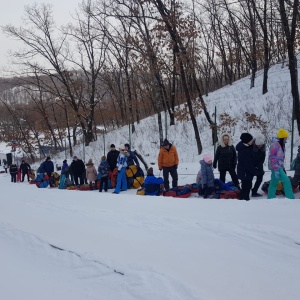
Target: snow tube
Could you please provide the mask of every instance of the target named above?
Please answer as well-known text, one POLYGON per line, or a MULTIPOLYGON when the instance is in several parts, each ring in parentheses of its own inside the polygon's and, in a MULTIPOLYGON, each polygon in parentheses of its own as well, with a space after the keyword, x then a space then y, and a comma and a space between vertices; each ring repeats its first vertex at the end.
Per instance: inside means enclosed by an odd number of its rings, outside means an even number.
POLYGON ((57 187, 59 186, 60 176, 58 173, 54 172, 52 172, 50 178, 50 187, 57 187))
POLYGON ((190 197, 192 192, 192 188, 188 186, 183 186, 185 187, 178 187, 170 189, 170 190, 163 193, 163 196, 168 197, 182 198, 186 198, 190 197))
POLYGON ((39 173, 34 181, 37 187, 40 188, 46 188, 49 184, 49 176, 47 175, 42 174, 44 173, 40 173, 40 175, 39 173))
POLYGON ((139 188, 144 182, 144 174, 143 170, 139 167, 135 165, 131 165, 126 168, 127 186, 127 188, 139 188))
MULTIPOLYGON (((282 182, 280 181, 279 181, 276 192, 276 195, 281 195, 283 194, 284 196, 284 191, 282 182)), ((268 194, 268 190, 270 183, 270 181, 265 181, 267 182, 264 182, 261 188, 264 192, 266 194, 268 194)), ((294 193, 298 191, 298 185, 294 186, 295 185, 292 185, 292 189, 294 193)), ((289 175, 289 179, 291 180, 292 179, 289 175)))

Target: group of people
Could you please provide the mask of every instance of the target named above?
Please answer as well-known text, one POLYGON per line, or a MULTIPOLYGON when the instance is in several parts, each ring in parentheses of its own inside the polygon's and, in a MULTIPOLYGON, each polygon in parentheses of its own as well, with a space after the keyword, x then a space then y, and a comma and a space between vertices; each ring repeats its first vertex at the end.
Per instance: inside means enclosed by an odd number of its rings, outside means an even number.
MULTIPOLYGON (((231 134, 225 133, 221 136, 221 140, 220 144, 217 148, 215 156, 213 160, 211 155, 206 154, 200 162, 201 169, 198 174, 198 181, 200 182, 204 198, 207 198, 212 192, 214 188, 214 178, 213 169, 217 167, 220 173, 220 179, 224 184, 227 171, 230 175, 233 183, 240 191, 240 200, 250 201, 250 192, 252 197, 263 196, 257 192, 263 180, 264 173, 264 164, 266 156, 266 145, 264 136, 260 134, 254 138, 251 134, 246 132, 241 134, 239 143, 234 147, 232 144, 231 134), (253 178, 256 177, 256 180, 253 186, 253 178), (242 182, 240 187, 239 179, 242 182)), ((281 128, 277 132, 277 137, 273 139, 269 149, 268 162, 269 169, 271 170, 271 179, 268 191, 268 199, 272 199, 276 197, 276 192, 279 181, 283 183, 285 197, 294 199, 292 184, 298 185, 300 177, 300 152, 299 155, 299 161, 296 160, 295 169, 297 168, 297 172, 291 182, 285 171, 284 165, 285 153, 285 146, 289 133, 285 130, 281 128)))
MULTIPOLYGON (((263 179, 264 173, 264 165, 266 157, 266 143, 265 138, 262 134, 258 134, 255 138, 249 133, 246 132, 241 134, 239 143, 234 147, 232 141, 232 137, 228 132, 221 135, 220 143, 216 150, 214 158, 209 154, 205 154, 200 162, 200 169, 197 176, 197 182, 199 182, 201 193, 205 199, 213 193, 215 181, 213 170, 218 168, 219 172, 219 180, 225 184, 226 172, 230 174, 233 185, 239 189, 240 200, 250 200, 250 192, 252 197, 257 197, 262 196, 258 191, 263 179), (257 178, 253 186, 253 178, 257 178)), ((69 166, 66 159, 63 161, 62 172, 66 177, 71 176, 71 180, 77 186, 86 183, 92 184, 97 179, 101 179, 99 192, 108 191, 108 179, 114 189, 113 193, 118 194, 122 191, 127 191, 126 169, 130 166, 135 164, 139 168, 139 162, 135 154, 130 148, 130 144, 121 144, 117 150, 114 144, 111 144, 110 149, 106 156, 102 156, 97 171, 91 158, 86 164, 75 155, 72 162, 69 166)), ((179 159, 176 147, 165 138, 159 151, 158 160, 158 167, 160 172, 161 170, 164 178, 156 178, 153 173, 153 168, 147 169, 147 176, 144 183, 145 195, 159 195, 163 184, 163 191, 170 191, 169 175, 172 179, 172 188, 178 187, 178 177, 177 168, 179 163, 179 159)), ((269 150, 268 165, 271 172, 271 179, 268 191, 268 199, 276 198, 276 192, 279 181, 283 184, 285 196, 290 199, 294 198, 291 181, 284 170, 285 146, 289 134, 286 130, 280 128, 277 133, 277 137, 273 139, 269 150)), ((40 166, 38 172, 47 174, 49 177, 54 170, 54 165, 49 156, 40 166)), ((300 145, 295 165, 295 175, 292 181, 293 185, 298 185, 300 180, 300 145)), ((23 159, 20 168, 22 175, 21 181, 24 181, 26 175, 29 182, 28 174, 31 169, 29 164, 23 159)), ((11 181, 16 183, 16 178, 18 171, 17 165, 13 163, 9 169, 11 176, 11 181)))

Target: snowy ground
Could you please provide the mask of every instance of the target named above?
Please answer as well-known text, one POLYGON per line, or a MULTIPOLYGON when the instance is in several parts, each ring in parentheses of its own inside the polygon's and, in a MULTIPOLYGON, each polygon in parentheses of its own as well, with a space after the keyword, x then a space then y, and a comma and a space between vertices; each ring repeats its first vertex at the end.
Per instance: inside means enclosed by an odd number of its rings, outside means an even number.
POLYGON ((92 191, 71 191, 52 189, 40 189, 26 183, 10 183, 9 174, 0 174, 0 271, 0 289, 1 299, 10 300, 28 299, 59 300, 107 299, 170 300, 194 299, 203 300, 266 300, 299 299, 300 289, 300 201, 281 198, 275 200, 257 199, 249 201, 204 199, 195 197, 183 199, 135 196, 135 189, 117 195, 92 191))

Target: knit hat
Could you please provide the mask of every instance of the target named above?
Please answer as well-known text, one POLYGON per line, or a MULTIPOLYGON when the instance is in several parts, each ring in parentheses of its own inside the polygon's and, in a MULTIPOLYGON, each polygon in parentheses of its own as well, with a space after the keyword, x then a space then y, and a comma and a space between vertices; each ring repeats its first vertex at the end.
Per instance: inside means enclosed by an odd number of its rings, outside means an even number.
POLYGON ((149 169, 148 167, 147 174, 148 175, 153 175, 153 169, 151 166, 149 169))
POLYGON ((77 159, 77 156, 73 156, 73 159, 77 159))
POLYGON ((101 160, 105 161, 103 160, 106 160, 106 156, 102 156, 101 159, 101 160))
POLYGON ((285 130, 281 128, 278 130, 277 137, 278 138, 287 138, 289 135, 289 133, 285 130))
POLYGON ((249 133, 242 133, 240 137, 241 141, 245 144, 249 144, 248 143, 253 140, 253 136, 249 133))
POLYGON ((51 158, 51 157, 48 156, 46 159, 47 161, 52 159, 51 158))
POLYGON ((130 148, 130 144, 126 143, 124 146, 128 148, 129 150, 130 148))
POLYGON ((167 146, 171 144, 169 142, 166 138, 163 142, 163 146, 167 146))
POLYGON ((111 143, 110 148, 115 148, 115 146, 116 145, 112 144, 111 143))
POLYGON ((203 160, 207 163, 211 162, 212 160, 212 156, 210 154, 206 154, 203 156, 203 160))
POLYGON ((265 144, 265 138, 262 134, 258 134, 255 138, 255 144, 259 146, 261 146, 265 144))
POLYGON ((67 163, 67 160, 63 160, 63 163, 67 163))
POLYGON ((119 147, 120 150, 125 150, 125 145, 123 144, 122 143, 119 147))

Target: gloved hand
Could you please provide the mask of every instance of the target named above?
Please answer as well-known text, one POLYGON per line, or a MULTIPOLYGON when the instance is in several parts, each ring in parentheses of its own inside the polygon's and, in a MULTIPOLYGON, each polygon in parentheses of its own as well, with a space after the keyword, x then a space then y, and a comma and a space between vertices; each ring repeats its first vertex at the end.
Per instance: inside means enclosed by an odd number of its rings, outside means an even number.
POLYGON ((217 165, 215 164, 213 164, 213 168, 216 169, 217 165))
POLYGON ((275 171, 274 174, 275 174, 275 178, 278 179, 280 178, 280 174, 279 171, 275 171))
POLYGON ((118 173, 120 173, 120 170, 118 170, 118 173))
POLYGON ((176 170, 178 166, 176 165, 173 166, 175 170, 176 170))
POLYGON ((159 171, 162 171, 162 168, 160 168, 159 171))

